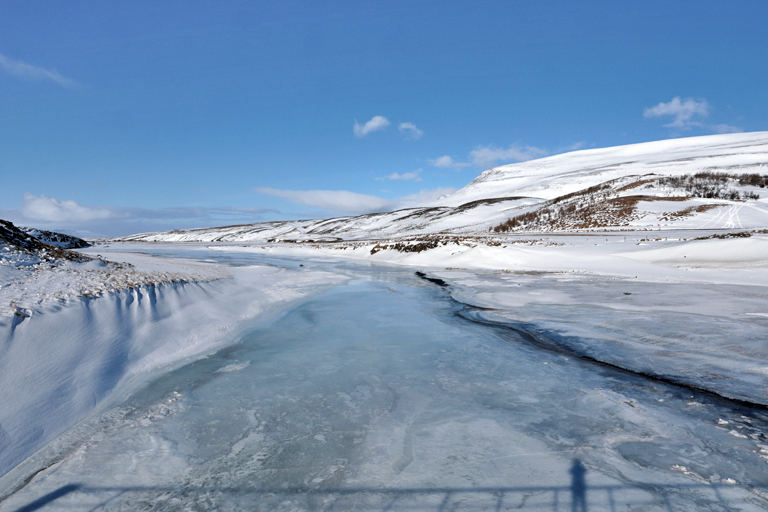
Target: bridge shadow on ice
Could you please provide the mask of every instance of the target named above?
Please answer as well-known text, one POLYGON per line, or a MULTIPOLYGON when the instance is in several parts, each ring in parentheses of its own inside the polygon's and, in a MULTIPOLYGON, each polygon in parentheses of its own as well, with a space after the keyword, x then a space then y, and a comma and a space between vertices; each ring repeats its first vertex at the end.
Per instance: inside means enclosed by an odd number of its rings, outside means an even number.
MULTIPOLYGON (((711 502, 726 510, 737 509, 746 503, 745 493, 736 486, 722 483, 607 485, 587 485, 585 476, 587 471, 578 459, 574 459, 571 469, 571 485, 556 486, 480 487, 454 488, 268 488, 130 486, 93 486, 82 484, 65 485, 19 508, 15 512, 29 512, 44 510, 96 511, 120 500, 141 509, 177 509, 194 503, 198 508, 271 511, 296 510, 319 511, 347 510, 372 511, 475 511, 479 510, 496 511, 515 509, 563 512, 614 511, 632 509, 674 511, 675 496, 696 492, 696 503, 711 502)), ((751 488, 766 490, 768 486, 760 485, 751 488)))

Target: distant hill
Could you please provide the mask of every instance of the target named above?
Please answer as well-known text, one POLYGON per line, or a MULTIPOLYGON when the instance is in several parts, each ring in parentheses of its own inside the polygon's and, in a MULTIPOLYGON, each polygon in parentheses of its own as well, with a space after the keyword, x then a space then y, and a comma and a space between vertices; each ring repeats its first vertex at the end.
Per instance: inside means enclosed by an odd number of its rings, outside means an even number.
POLYGON ((450 195, 418 207, 389 212, 325 219, 257 223, 244 225, 139 234, 115 239, 129 241, 188 241, 211 242, 327 241, 386 238, 400 235, 517 233, 623 230, 676 229, 747 229, 768 227, 768 131, 675 139, 607 148, 577 151, 531 161, 497 167, 484 172, 465 187, 450 195))
POLYGON ((67 249, 73 249, 90 247, 89 243, 82 239, 77 237, 60 233, 33 228, 23 227, 18 228, 40 241, 51 245, 67 249))
MULTIPOLYGON (((13 223, 4 220, 0 220, 0 259, 2 259, 3 252, 16 251, 45 260, 56 259, 64 259, 76 261, 84 261, 91 259, 67 248, 48 243, 39 239, 29 232, 16 227, 13 223)), ((71 237, 57 233, 42 231, 46 237, 54 238, 61 237, 74 239, 69 243, 79 243, 78 240, 86 245, 80 245, 77 247, 84 247, 89 245, 86 242, 75 237, 71 237)), ((57 243, 65 243, 60 238, 57 243)))

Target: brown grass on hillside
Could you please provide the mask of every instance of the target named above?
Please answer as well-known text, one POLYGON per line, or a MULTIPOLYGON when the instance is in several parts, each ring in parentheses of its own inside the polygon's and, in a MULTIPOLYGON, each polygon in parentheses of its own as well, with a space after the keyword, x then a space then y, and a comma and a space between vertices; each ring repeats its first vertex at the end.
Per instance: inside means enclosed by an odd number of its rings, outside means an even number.
POLYGON ((663 214, 663 216, 659 218, 660 221, 665 222, 678 220, 695 215, 697 213, 703 213, 712 209, 724 206, 724 204, 706 204, 702 205, 692 206, 676 212, 667 212, 663 214))

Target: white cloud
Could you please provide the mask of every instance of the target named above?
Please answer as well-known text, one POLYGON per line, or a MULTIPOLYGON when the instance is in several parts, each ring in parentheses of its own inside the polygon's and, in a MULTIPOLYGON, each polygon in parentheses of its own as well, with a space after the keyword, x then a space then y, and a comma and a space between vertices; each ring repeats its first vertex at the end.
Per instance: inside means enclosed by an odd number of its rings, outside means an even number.
POLYGON ((518 161, 526 161, 545 156, 549 153, 543 149, 531 146, 523 146, 513 145, 508 148, 496 148, 489 146, 484 147, 480 146, 470 152, 472 164, 479 167, 485 167, 492 166, 499 162, 518 161))
POLYGON ((363 125, 360 125, 356 120, 353 128, 353 132, 357 137, 361 138, 372 132, 386 128, 390 123, 388 119, 382 116, 375 116, 363 125))
POLYGON ((76 81, 66 78, 54 70, 48 70, 44 68, 11 59, 0 53, 0 68, 12 75, 30 79, 45 80, 49 80, 57 83, 65 87, 74 87, 78 85, 76 81))
POLYGON ((281 190, 269 188, 260 188, 254 189, 260 193, 284 198, 294 203, 322 208, 334 212, 344 212, 354 214, 361 214, 377 212, 385 212, 418 206, 422 203, 434 201, 458 190, 451 187, 440 187, 436 189, 426 189, 417 193, 393 199, 387 199, 375 196, 347 191, 313 190, 302 191, 292 190, 281 190))
POLYGON ((579 150, 585 146, 587 144, 583 141, 580 141, 565 147, 562 147, 556 150, 555 153, 570 152, 579 150))
POLYGON ((655 106, 645 109, 643 115, 647 118, 654 117, 673 116, 674 120, 670 123, 663 126, 673 128, 688 129, 695 126, 705 126, 701 123, 693 119, 699 116, 704 117, 708 116, 710 107, 706 100, 703 99, 699 101, 690 98, 683 101, 679 96, 673 98, 670 102, 664 103, 662 102, 655 106))
POLYGON ((263 194, 284 198, 294 203, 317 207, 333 211, 353 213, 368 213, 378 211, 388 211, 394 207, 393 201, 375 196, 340 190, 308 190, 304 191, 294 190, 281 190, 270 188, 257 188, 256 191, 263 194))
POLYGON ((23 197, 23 204, 20 212, 27 218, 35 221, 50 222, 60 222, 66 224, 76 222, 86 222, 96 220, 113 218, 115 214, 107 209, 99 208, 91 208, 79 205, 77 202, 70 200, 60 200, 50 197, 44 195, 36 196, 30 193, 25 193, 23 197))
POLYGON ((385 177, 379 178, 375 178, 379 181, 388 180, 406 180, 419 182, 423 180, 421 178, 419 175, 422 171, 422 169, 418 169, 412 172, 400 174, 395 172, 385 177))
MULTIPOLYGON (((498 148, 490 146, 479 146, 470 152, 470 162, 457 162, 450 155, 445 155, 429 161, 432 166, 444 168, 460 168, 473 166, 486 168, 494 165, 499 162, 519 161, 525 161, 546 156, 550 153, 546 150, 532 146, 511 145, 509 148, 498 148)), ((578 146, 574 145, 574 149, 578 146)), ((580 147, 581 143, 577 145, 580 147)))
MULTIPOLYGON (((22 206, 17 209, 0 209, 0 218, 10 221, 17 225, 62 232, 84 237, 118 236, 146 232, 252 223, 273 220, 275 216, 295 218, 296 214, 285 214, 273 208, 231 207, 181 207, 150 209, 113 206, 85 206, 71 200, 61 200, 47 196, 27 193, 23 198, 22 206)), ((455 192, 455 188, 424 189, 414 194, 392 199, 346 191, 298 191, 263 188, 257 190, 262 193, 284 198, 292 202, 324 209, 330 214, 347 213, 358 214, 390 211, 417 206, 426 202, 431 202, 455 192)))
POLYGON ((429 159, 430 164, 435 167, 446 168, 458 168, 467 167, 471 165, 470 163, 458 162, 454 161, 453 158, 447 155, 445 155, 434 159, 429 159))
POLYGON ((425 189, 413 194, 411 194, 397 199, 400 208, 407 208, 421 205, 424 203, 435 202, 459 190, 453 187, 439 187, 435 189, 425 189))
POLYGON ((647 118, 654 117, 673 116, 673 122, 663 125, 668 128, 675 128, 683 130, 688 130, 694 127, 706 129, 716 133, 738 133, 744 130, 738 127, 726 124, 707 124, 701 121, 701 119, 708 117, 711 107, 705 99, 698 100, 690 99, 682 100, 679 96, 673 98, 670 102, 664 103, 660 103, 654 107, 646 108, 643 115, 647 118))
POLYGON ((448 155, 444 155, 435 159, 430 159, 430 164, 436 167, 447 168, 454 166, 454 162, 452 158, 448 155))
POLYGON ((718 124, 716 125, 710 125, 709 128, 714 132, 719 134, 730 133, 740 133, 744 130, 741 128, 725 124, 718 124))
POLYGON ((0 218, 8 220, 19 226, 26 226, 56 231, 62 231, 86 237, 124 235, 141 232, 188 228, 215 225, 240 224, 264 220, 264 213, 280 214, 279 210, 263 208, 237 207, 182 207, 151 209, 111 206, 85 206, 71 200, 60 200, 49 196, 26 193, 23 197, 22 206, 17 209, 0 209, 0 218))
POLYGON ((422 137, 424 132, 421 129, 417 128, 415 124, 409 122, 405 122, 400 124, 398 129, 402 133, 406 134, 407 137, 413 140, 416 140, 422 137))

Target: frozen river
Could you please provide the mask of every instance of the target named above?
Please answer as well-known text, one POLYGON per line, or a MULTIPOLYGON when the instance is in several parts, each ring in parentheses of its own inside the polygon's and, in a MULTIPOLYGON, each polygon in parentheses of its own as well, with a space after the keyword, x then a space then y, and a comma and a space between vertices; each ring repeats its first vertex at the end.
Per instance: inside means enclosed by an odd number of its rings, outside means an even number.
POLYGON ((362 510, 541 510, 545 511, 656 510, 768 510, 768 438, 768 411, 637 376, 534 345, 511 329, 472 322, 472 311, 451 300, 444 287, 416 276, 412 270, 360 266, 343 268, 354 280, 302 303, 270 322, 252 326, 237 344, 209 356, 157 375, 70 431, 21 465, 33 479, 0 502, 0 511, 65 510, 362 510))

